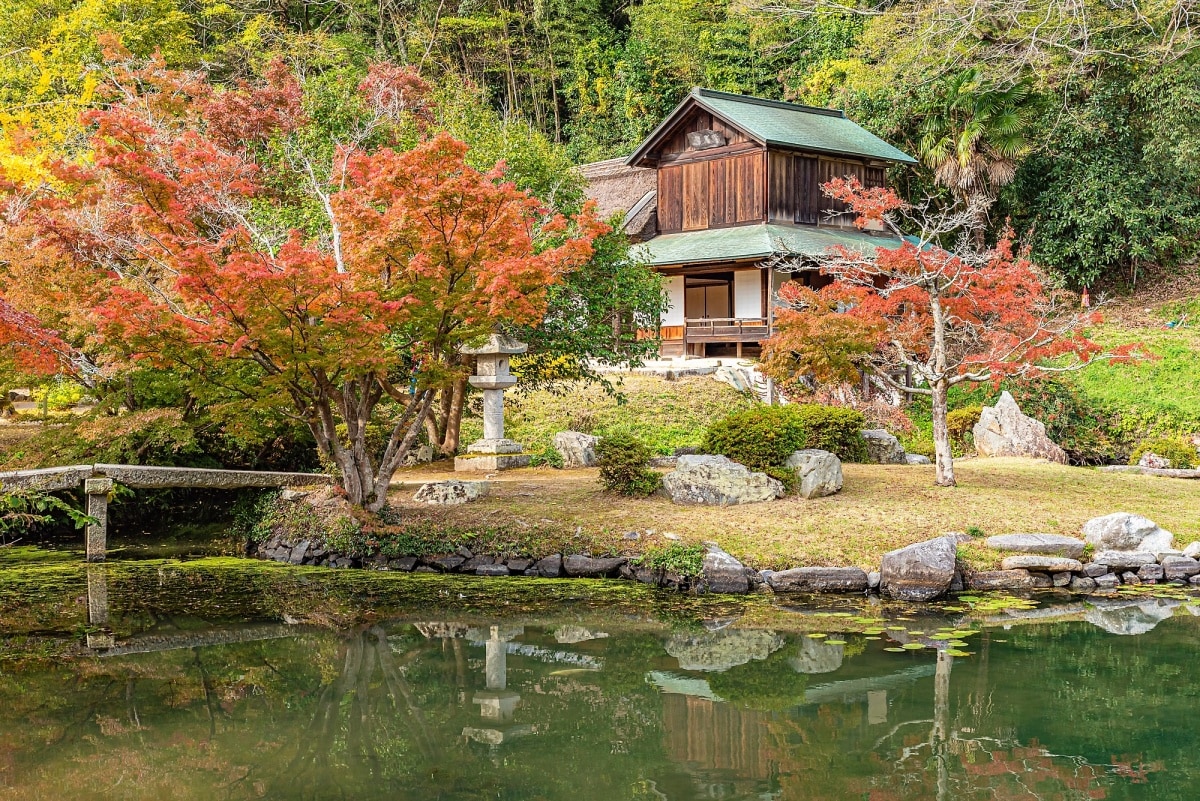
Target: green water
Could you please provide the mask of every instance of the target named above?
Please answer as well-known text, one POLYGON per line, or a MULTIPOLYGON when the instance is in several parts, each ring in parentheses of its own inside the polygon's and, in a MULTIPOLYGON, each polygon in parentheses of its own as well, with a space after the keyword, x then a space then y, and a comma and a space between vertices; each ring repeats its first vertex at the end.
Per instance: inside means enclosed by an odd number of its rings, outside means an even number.
POLYGON ((74 553, 18 548, 0 554, 0 799, 542 799, 546 801, 764 799, 1193 799, 1200 796, 1198 608, 1180 597, 1139 596, 1086 604, 1046 596, 1025 607, 972 597, 945 609, 870 604, 865 598, 778 607, 766 598, 700 600, 617 583, 495 580, 296 569, 229 559, 119 561, 88 569, 74 553))

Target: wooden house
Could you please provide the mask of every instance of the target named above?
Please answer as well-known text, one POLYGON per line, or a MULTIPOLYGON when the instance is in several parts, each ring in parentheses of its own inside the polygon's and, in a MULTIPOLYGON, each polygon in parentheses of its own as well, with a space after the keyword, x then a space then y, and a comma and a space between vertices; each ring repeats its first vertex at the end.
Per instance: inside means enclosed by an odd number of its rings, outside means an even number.
POLYGON ((867 187, 884 186, 889 166, 914 164, 916 160, 849 120, 843 112, 695 88, 628 158, 586 165, 581 169, 603 214, 624 212, 624 227, 651 266, 665 275, 670 304, 660 329, 663 356, 709 356, 754 353, 771 331, 773 298, 784 280, 820 281, 815 265, 789 274, 763 269, 766 262, 780 254, 796 257, 797 262, 824 254, 836 244, 865 251, 897 244, 889 235, 856 229, 842 204, 824 195, 819 186, 834 178, 854 176, 867 187))

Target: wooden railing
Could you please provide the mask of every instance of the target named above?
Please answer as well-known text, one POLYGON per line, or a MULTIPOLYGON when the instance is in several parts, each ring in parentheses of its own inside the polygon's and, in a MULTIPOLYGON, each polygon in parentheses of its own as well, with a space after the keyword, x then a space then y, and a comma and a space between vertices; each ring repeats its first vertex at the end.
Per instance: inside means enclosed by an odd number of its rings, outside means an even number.
POLYGON ((745 317, 741 318, 690 318, 685 320, 685 342, 751 342, 761 340, 769 336, 770 330, 769 321, 762 317, 745 317))

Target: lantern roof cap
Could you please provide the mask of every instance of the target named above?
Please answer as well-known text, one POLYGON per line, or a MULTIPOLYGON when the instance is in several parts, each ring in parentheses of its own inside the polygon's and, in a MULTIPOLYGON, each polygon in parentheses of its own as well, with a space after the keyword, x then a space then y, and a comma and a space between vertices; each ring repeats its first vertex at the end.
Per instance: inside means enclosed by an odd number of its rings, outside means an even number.
POLYGON ((465 346, 460 349, 463 354, 480 356, 493 355, 509 355, 525 353, 528 348, 527 344, 519 341, 500 333, 492 333, 483 344, 472 347, 465 346))

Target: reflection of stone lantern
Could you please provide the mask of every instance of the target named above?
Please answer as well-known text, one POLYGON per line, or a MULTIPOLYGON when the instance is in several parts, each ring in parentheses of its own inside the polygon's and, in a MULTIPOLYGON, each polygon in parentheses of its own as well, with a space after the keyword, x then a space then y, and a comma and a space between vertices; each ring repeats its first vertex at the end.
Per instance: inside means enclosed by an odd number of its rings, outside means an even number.
POLYGON ((476 374, 468 378, 469 384, 483 391, 484 437, 468 446, 467 454, 456 458, 455 471, 493 471, 526 466, 530 463, 530 456, 520 453, 523 449, 521 444, 505 438, 503 392, 516 384, 516 379, 509 370, 510 356, 524 353, 529 346, 500 334, 492 334, 484 345, 473 348, 462 348, 462 354, 477 356, 476 374))
MULTIPOLYGON (((471 701, 479 706, 484 727, 465 727, 463 733, 466 737, 495 747, 515 738, 533 734, 533 727, 527 724, 513 724, 512 719, 521 698, 520 694, 507 688, 507 643, 524 632, 523 626, 489 626, 485 642, 485 689, 476 692, 471 701)), ((474 629, 468 636, 482 633, 474 629)))

